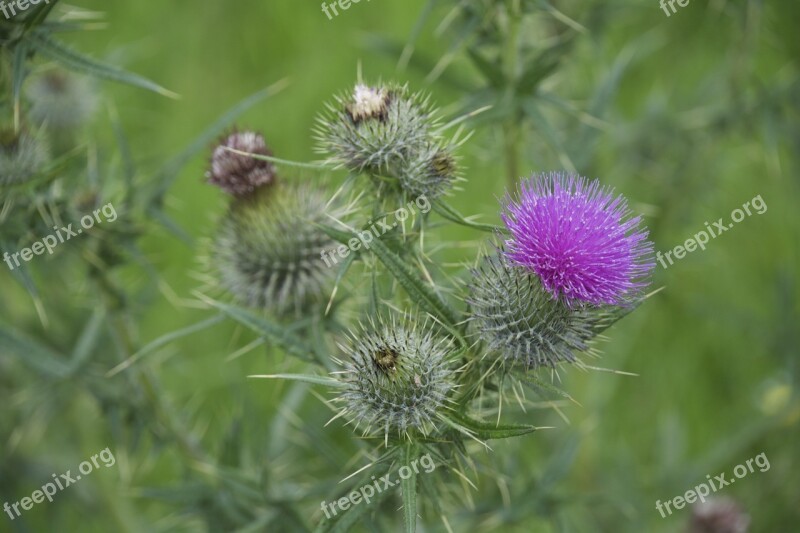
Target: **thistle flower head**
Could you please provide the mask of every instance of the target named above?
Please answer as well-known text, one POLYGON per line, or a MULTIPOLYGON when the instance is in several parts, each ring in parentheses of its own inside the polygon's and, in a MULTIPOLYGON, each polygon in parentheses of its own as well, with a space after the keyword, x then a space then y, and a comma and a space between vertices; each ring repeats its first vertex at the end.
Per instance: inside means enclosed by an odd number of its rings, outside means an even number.
POLYGON ((249 196, 234 199, 226 215, 221 222, 210 258, 219 275, 221 285, 229 291, 243 304, 268 310, 279 314, 300 313, 312 302, 320 302, 335 269, 329 268, 321 258, 321 252, 336 247, 337 243, 325 234, 317 225, 327 221, 326 213, 336 216, 341 215, 335 206, 329 206, 325 191, 306 185, 280 183, 272 187, 262 188, 249 196))
POLYGON ((336 400, 343 403, 342 413, 357 427, 363 424, 367 432, 374 427, 381 429, 385 435, 395 431, 401 434, 417 431, 427 435, 435 425, 439 413, 446 409, 449 395, 456 385, 456 374, 451 356, 454 350, 453 341, 435 331, 426 323, 379 319, 351 333, 348 344, 341 348, 350 356, 338 378, 348 386, 336 400))
POLYGON ((19 133, 4 129, 0 134, 0 186, 7 186, 16 185, 27 182, 41 172, 48 159, 48 150, 40 138, 24 131, 19 133))
POLYGON ((515 263, 537 274, 546 290, 557 298, 562 298, 571 305, 580 302, 593 304, 625 305, 636 298, 647 284, 646 279, 654 267, 652 257, 653 245, 647 238, 647 231, 640 228, 641 217, 632 217, 623 196, 614 196, 611 190, 602 187, 597 180, 589 181, 581 177, 556 173, 535 176, 522 184, 518 200, 508 200, 502 217, 512 236, 506 243, 509 258, 515 263))
POLYGON ((262 135, 249 131, 244 132, 235 132, 221 139, 218 145, 214 150, 211 160, 210 167, 206 174, 209 183, 216 185, 226 192, 234 196, 241 197, 250 194, 259 187, 273 183, 276 177, 274 165, 270 162, 227 150, 230 149, 259 155, 272 156, 272 152, 268 148, 262 135))
POLYGON ((478 268, 473 271, 469 288, 470 294, 467 300, 470 305, 472 326, 475 334, 487 343, 489 350, 500 354, 509 366, 529 370, 541 367, 554 367, 561 362, 576 362, 578 354, 591 350, 590 341, 613 321, 613 311, 601 308, 584 306, 566 306, 562 300, 553 299, 533 272, 512 262, 502 249, 494 254, 484 258, 478 268))
POLYGON ((67 130, 79 126, 88 120, 97 108, 98 102, 96 91, 88 79, 63 70, 51 70, 31 80, 26 90, 26 95, 31 104, 29 116, 34 122, 56 130, 67 130))

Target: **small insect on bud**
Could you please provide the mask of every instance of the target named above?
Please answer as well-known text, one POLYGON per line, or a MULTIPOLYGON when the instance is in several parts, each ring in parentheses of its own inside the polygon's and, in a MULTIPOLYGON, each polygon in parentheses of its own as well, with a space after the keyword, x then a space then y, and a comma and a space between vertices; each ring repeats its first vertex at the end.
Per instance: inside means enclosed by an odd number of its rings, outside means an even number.
POLYGON ((324 190, 301 184, 280 183, 272 187, 262 188, 248 196, 235 199, 221 222, 211 255, 214 267, 219 274, 221 285, 232 293, 243 304, 268 310, 280 315, 299 314, 311 304, 321 302, 327 285, 337 270, 328 267, 321 258, 322 253, 336 247, 337 243, 318 227, 328 221, 328 214, 337 218, 343 213, 334 205, 329 206, 324 190))
POLYGON ((447 408, 450 393, 456 388, 456 373, 453 362, 454 343, 451 339, 438 333, 427 323, 379 319, 351 333, 349 343, 341 348, 350 356, 338 378, 348 385, 337 401, 343 403, 342 412, 357 427, 363 424, 366 434, 374 428, 386 435, 390 432, 405 434, 412 432, 427 434, 433 429, 440 413, 447 408))
POLYGON ((276 180, 275 167, 271 162, 231 151, 230 149, 257 155, 272 156, 272 152, 268 148, 261 134, 249 132, 235 132, 222 139, 213 152, 210 167, 206 174, 209 183, 216 185, 226 192, 237 197, 242 197, 250 194, 258 188, 272 183, 276 180))
POLYGON ((551 368, 562 362, 576 362, 578 354, 590 350, 590 341, 611 322, 613 314, 602 308, 571 307, 551 296, 535 274, 511 262, 501 249, 495 254, 484 258, 479 268, 473 271, 468 300, 472 313, 470 318, 475 334, 487 343, 489 350, 499 354, 510 366, 528 370, 544 367, 551 368))
POLYGON ((10 130, 1 130, 0 135, 0 186, 7 186, 18 185, 29 181, 42 171, 49 158, 47 148, 39 137, 26 132, 16 133, 10 130))

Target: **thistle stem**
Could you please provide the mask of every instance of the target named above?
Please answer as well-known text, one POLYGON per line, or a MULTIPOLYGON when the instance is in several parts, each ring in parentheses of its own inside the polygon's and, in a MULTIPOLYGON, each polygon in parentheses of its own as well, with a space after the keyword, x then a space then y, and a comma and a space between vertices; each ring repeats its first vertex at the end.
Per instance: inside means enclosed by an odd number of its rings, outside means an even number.
POLYGON ((503 59, 503 65, 506 78, 506 91, 505 95, 506 103, 511 110, 510 115, 503 126, 504 140, 504 148, 506 163, 507 186, 510 191, 516 188, 519 177, 520 129, 520 122, 516 108, 516 86, 518 73, 519 51, 519 38, 521 23, 521 13, 520 0, 507 0, 508 32, 503 59))

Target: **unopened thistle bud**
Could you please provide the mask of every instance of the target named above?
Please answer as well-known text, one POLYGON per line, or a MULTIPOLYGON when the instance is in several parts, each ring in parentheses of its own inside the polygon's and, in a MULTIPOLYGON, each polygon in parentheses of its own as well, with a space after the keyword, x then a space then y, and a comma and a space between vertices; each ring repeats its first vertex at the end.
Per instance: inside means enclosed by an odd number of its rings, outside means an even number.
POLYGON ((233 294, 239 302, 249 306, 265 309, 280 315, 302 312, 311 302, 320 303, 329 281, 337 270, 328 267, 321 258, 321 253, 336 247, 337 243, 325 234, 317 225, 329 222, 326 213, 336 216, 342 215, 327 205, 328 199, 322 190, 306 185, 280 183, 270 187, 261 188, 251 195, 234 199, 227 214, 221 222, 211 256, 214 267, 219 274, 221 285, 233 294))
POLYGON ((230 151, 230 149, 257 155, 272 156, 272 152, 268 148, 261 134, 249 132, 235 132, 222 139, 213 152, 210 167, 206 174, 209 183, 216 185, 229 194, 239 197, 249 195, 259 187, 273 183, 275 179, 275 167, 271 162, 230 151))
POLYGON ((48 159, 48 152, 46 147, 39 137, 25 132, 18 133, 8 130, 0 131, 0 186, 8 186, 26 183, 42 171, 48 159))
POLYGON ((428 98, 418 94, 410 94, 407 87, 358 84, 352 92, 336 98, 336 103, 328 106, 328 113, 318 119, 317 137, 319 142, 319 151, 327 155, 330 161, 355 173, 366 173, 380 189, 387 188, 416 195, 423 194, 434 196, 446 190, 456 176, 455 160, 449 152, 449 144, 436 130, 438 124, 428 98))
POLYGON ((551 368, 561 363, 576 362, 579 354, 591 350, 590 341, 611 321, 612 315, 608 310, 581 306, 566 306, 563 301, 553 298, 535 274, 511 262, 502 250, 495 254, 484 258, 479 268, 472 272, 468 301, 470 305, 472 326, 476 335, 486 342, 490 351, 499 354, 510 367, 527 370, 543 367, 551 368))
POLYGON ((29 115, 33 121, 54 130, 67 130, 75 128, 86 122, 93 114, 97 106, 97 100, 96 91, 88 79, 62 70, 51 70, 31 80, 27 87, 26 95, 31 104, 29 115))
POLYGON ((438 333, 428 323, 388 321, 379 319, 351 333, 348 344, 341 348, 350 356, 338 378, 348 386, 337 400, 343 404, 342 412, 356 427, 363 426, 366 434, 374 428, 385 435, 394 432, 405 434, 416 432, 427 434, 434 428, 440 414, 448 408, 449 396, 456 386, 456 373, 452 356, 455 346, 451 339, 438 333))
POLYGON ((407 160, 399 161, 392 164, 392 174, 396 175, 402 190, 408 192, 414 197, 425 196, 429 198, 437 198, 449 189, 457 177, 457 167, 455 158, 446 147, 441 147, 434 144, 421 149, 407 160))

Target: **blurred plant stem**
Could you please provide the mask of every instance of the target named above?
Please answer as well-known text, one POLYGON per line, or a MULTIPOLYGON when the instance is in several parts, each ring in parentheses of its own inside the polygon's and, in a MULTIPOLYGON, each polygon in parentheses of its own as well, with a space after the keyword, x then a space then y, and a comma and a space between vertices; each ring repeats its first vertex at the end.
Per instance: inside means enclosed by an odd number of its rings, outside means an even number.
POLYGON ((509 110, 508 118, 503 126, 505 159, 508 190, 512 190, 516 188, 519 177, 520 129, 520 120, 516 111, 516 89, 519 65, 519 36, 522 18, 520 0, 507 0, 508 29, 503 60, 503 64, 506 81, 505 102, 509 110))
MULTIPOLYGON (((190 433, 180 415, 175 411, 165 395, 160 393, 161 388, 156 378, 146 368, 138 367, 132 369, 134 378, 141 388, 147 400, 159 421, 171 437, 175 440, 184 456, 196 462, 203 464, 213 464, 196 440, 190 433)), ((103 295, 103 304, 107 313, 109 327, 118 345, 122 361, 131 357, 135 352, 128 320, 126 320, 124 308, 120 306, 120 293, 113 285, 102 269, 95 269, 94 278, 103 295)))

